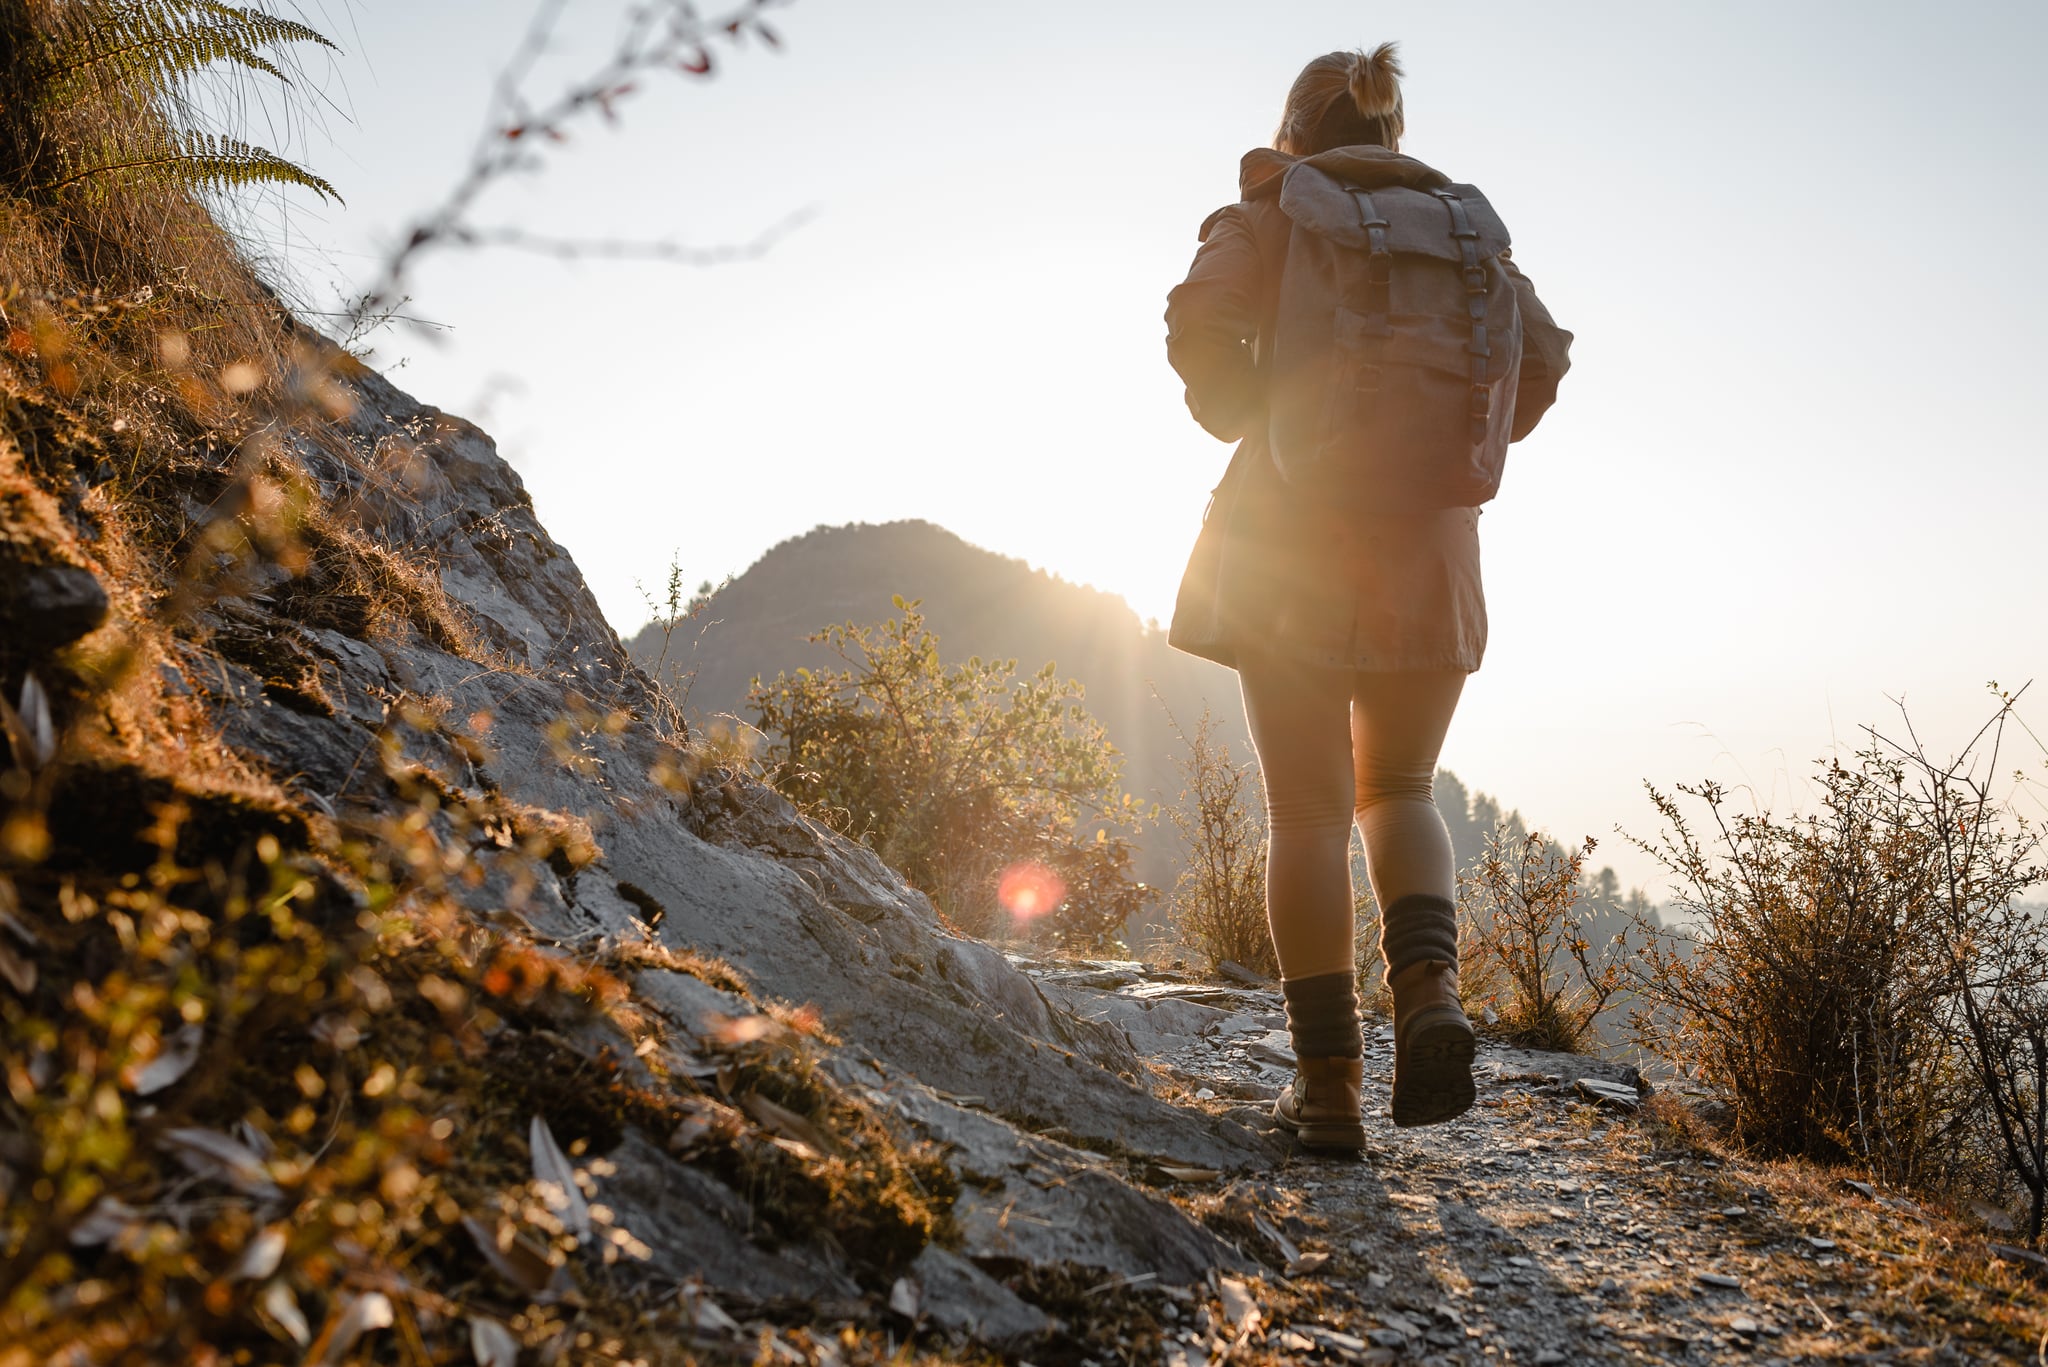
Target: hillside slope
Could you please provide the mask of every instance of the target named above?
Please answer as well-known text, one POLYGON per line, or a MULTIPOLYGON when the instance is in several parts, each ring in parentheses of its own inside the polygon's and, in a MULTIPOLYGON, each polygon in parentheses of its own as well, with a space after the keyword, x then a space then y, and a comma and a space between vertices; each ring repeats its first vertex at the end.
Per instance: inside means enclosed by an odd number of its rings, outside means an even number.
POLYGON ((1126 1037, 1056 1009, 997 952, 941 931, 928 903, 867 853, 804 820, 765 787, 712 768, 648 719, 647 686, 487 436, 348 365, 348 417, 288 453, 361 556, 404 557, 435 609, 419 624, 262 564, 184 622, 167 619, 116 513, 94 494, 93 425, 10 376, 0 477, 8 537, 0 604, 24 626, 0 642, 0 672, 35 722, 10 730, 0 889, 9 1034, 53 1042, 0 1106, 0 1190, 40 1194, 0 1225, 0 1340, 46 1360, 82 1332, 181 1361, 221 1335, 356 1335, 436 1304, 544 1344, 560 1322, 532 1309, 572 1295, 610 1333, 674 1332, 676 1285, 700 1280, 737 1298, 824 1297, 845 1305, 906 1275, 947 1294, 932 1327, 1028 1337, 1052 1323, 982 1267, 1074 1265, 1188 1281, 1241 1258, 1164 1198, 1127 1180, 1151 1160, 1236 1169, 1272 1161, 1273 1141, 1229 1119, 1187 1114, 1151 1094, 1126 1037), (163 665, 104 697, 92 672, 124 638, 161 642, 163 665), (179 1309, 236 1256, 268 1270, 212 1293, 206 1318, 179 1309), (75 1259, 135 1293, 78 1303, 66 1289, 75 1259), (117 704, 160 718, 159 740, 131 746, 117 704), (566 1200, 560 1146, 605 1217, 566 1200), (636 1326, 625 1307, 653 1286, 670 1309, 636 1326), (99 1089, 100 1130, 77 1131, 79 1089, 99 1089), (70 602, 99 584, 101 625, 70 602), (389 1216, 363 1236, 343 1232, 372 1208, 389 1216), (1076 1145, 1129 1157, 1122 1172, 1076 1145), (197 764, 238 766, 231 784, 197 764))
POLYGON ((1501 1056, 1479 1113, 1447 1135, 1396 1136, 1377 1113, 1363 1164, 1292 1157, 1263 1116, 1284 1066, 1275 998, 1156 977, 1127 993, 1133 965, 1025 972, 985 945, 949 935, 896 875, 742 776, 703 766, 649 718, 648 689, 488 437, 355 371, 348 417, 289 453, 356 546, 417 566, 411 621, 278 568, 242 581, 179 624, 146 588, 116 511, 94 493, 93 426, 10 374, 0 480, 8 553, 0 596, 20 628, 0 642, 11 713, 0 913, 10 1057, 0 1138, 0 1363, 208 1360, 223 1346, 259 1361, 865 1362, 914 1361, 1234 1361, 1742 1360, 1767 1341, 1815 1361, 1889 1351, 2007 1361, 2042 1329, 2016 1262, 1984 1259, 1955 1224, 1745 1172, 1746 1194, 1665 1117, 1603 1114, 1557 1081, 1590 1071, 1577 1060, 1501 1056), (92 684, 117 641, 159 640, 163 662, 110 696, 92 684), (74 609, 88 582, 105 586, 106 623, 74 609), (26 678, 55 694, 45 723, 26 678))

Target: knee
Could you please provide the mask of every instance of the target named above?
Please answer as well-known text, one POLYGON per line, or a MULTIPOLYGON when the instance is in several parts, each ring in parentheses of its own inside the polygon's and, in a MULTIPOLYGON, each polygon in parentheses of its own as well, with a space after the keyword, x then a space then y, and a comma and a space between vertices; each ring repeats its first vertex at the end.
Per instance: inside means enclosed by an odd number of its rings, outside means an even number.
POLYGON ((1279 835, 1308 835, 1338 832, 1347 835, 1352 819, 1352 805, 1347 795, 1306 795, 1281 797, 1268 792, 1267 815, 1269 833, 1279 835))
POLYGON ((1409 805, 1419 804, 1435 811, 1433 773, 1420 776, 1378 775, 1369 778, 1362 776, 1356 786, 1353 817, 1362 821, 1371 813, 1390 804, 1409 805))

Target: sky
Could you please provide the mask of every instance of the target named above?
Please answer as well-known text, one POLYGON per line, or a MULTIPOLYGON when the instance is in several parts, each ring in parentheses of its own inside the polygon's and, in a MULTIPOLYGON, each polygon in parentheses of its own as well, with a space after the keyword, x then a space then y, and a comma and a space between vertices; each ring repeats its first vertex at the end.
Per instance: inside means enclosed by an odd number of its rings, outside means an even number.
MULTIPOLYGON (((803 215, 758 256, 715 266, 555 260, 503 249, 429 255, 411 280, 406 314, 433 323, 372 336, 373 358, 405 389, 490 429, 622 634, 637 628, 672 559, 690 585, 740 572, 774 544, 822 524, 924 517, 990 548, 1125 596, 1141 616, 1165 621, 1204 504, 1230 453, 1191 422, 1163 353, 1163 295, 1185 272, 1203 216, 1234 199, 1237 158, 1271 138, 1287 84, 1310 56, 1400 40, 1411 153, 1485 190, 1513 231, 1516 257, 1577 343, 1557 407, 1511 456, 1504 491, 1481 520, 1492 642, 1449 736, 1444 764, 1564 839, 1593 834, 1626 881, 1658 887, 1654 866, 1614 831, 1655 832, 1643 786, 1716 779, 1777 810, 1805 801, 1814 762, 1907 708, 1934 748, 1958 745, 1993 706, 1985 687, 2048 675, 2041 535, 2048 467, 2038 420, 2048 296, 2034 241, 2048 214, 2047 120, 2035 95, 2048 8, 2037 4, 1268 3, 895 0, 797 0, 769 11, 782 44, 721 47, 714 79, 657 78, 480 203, 474 222, 570 237, 742 244, 803 215)), ((288 145, 339 189, 345 209, 293 193, 252 213, 252 228, 310 308, 332 308, 462 172, 531 10, 517 0, 308 0, 308 14, 343 50, 308 75, 324 106, 288 145)), ((536 97, 596 64, 619 29, 616 0, 568 0, 560 40, 526 85, 536 97)))

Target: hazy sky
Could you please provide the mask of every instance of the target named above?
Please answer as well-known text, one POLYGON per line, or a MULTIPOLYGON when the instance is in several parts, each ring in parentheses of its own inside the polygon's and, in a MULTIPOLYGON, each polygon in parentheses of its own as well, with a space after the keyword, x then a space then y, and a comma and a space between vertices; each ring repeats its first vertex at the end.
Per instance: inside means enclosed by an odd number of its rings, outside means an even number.
MULTIPOLYGON (((1558 407, 1511 457, 1505 490, 1482 521, 1493 642, 1451 734, 1445 763, 1565 838, 1591 832, 1630 882, 1650 875, 1611 830, 1653 828, 1639 785, 1718 777, 1779 804, 1798 798, 1812 759, 1905 696, 1926 733, 1946 745, 1989 710, 1982 686, 2048 674, 2040 536, 2048 475, 2039 423, 2048 300, 2035 244, 2048 212, 2039 72, 2048 14, 2042 4, 1249 4, 797 0, 772 12, 785 47, 728 52, 714 81, 661 80, 549 157, 548 170, 487 199, 477 220, 560 234, 744 242, 797 210, 815 215, 758 259, 710 268, 552 261, 505 251, 431 259, 408 311, 448 326, 438 342, 387 332, 375 345, 401 386, 490 428, 623 633, 674 554, 690 583, 741 571, 772 544, 820 524, 923 516, 986 546, 1123 594, 1142 615, 1164 619, 1206 496, 1229 454, 1189 421, 1163 353, 1162 296, 1187 268, 1200 219, 1234 195, 1237 157, 1270 138, 1286 86, 1305 59, 1332 48, 1402 40, 1411 153, 1485 188, 1514 232, 1517 256, 1577 343, 1558 407)), ((340 293, 461 168, 529 8, 512 0, 333 1, 321 20, 345 50, 325 86, 342 110, 296 147, 348 197, 346 211, 292 201, 284 257, 313 294, 340 293)), ((530 86, 587 66, 618 30, 619 4, 571 0, 566 43, 530 86)))

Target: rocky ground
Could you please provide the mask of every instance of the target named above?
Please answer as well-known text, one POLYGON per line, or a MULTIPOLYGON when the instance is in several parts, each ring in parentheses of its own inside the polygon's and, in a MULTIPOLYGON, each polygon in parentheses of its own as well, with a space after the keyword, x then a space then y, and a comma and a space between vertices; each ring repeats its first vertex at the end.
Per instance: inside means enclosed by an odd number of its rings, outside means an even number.
MULTIPOLYGON (((1207 1363, 1256 1345, 1288 1358, 1365 1362, 2019 1361, 2022 1344, 1966 1341, 1967 1299, 1928 1260, 1928 1244, 1954 1248, 1953 1231, 1915 1204, 1849 1181, 1743 1163, 1689 1141, 1669 1123, 1678 1103, 1649 1101, 1650 1089, 1630 1066, 1483 1043, 1478 1104, 1464 1119, 1441 1127, 1397 1131, 1386 1116, 1392 1069, 1391 1025, 1369 1019, 1366 1054, 1368 1150, 1360 1160, 1315 1158, 1290 1149, 1269 1171, 1238 1179, 1193 1169, 1171 1170, 1176 1198, 1218 1227, 1241 1226, 1238 1250, 1267 1269, 1265 1283, 1219 1278, 1188 1290, 1164 1284, 1162 1362, 1207 1363), (1213 1289, 1224 1315, 1206 1307, 1213 1289)), ((1270 1131, 1269 1102, 1290 1075, 1291 1058, 1277 989, 1176 980, 1129 963, 1025 967, 1049 998, 1080 1016, 1118 1025, 1181 1105, 1270 1131)), ((1982 1289, 1994 1299, 2030 1294, 2011 1282, 1982 1289)))
MULTIPOLYGON (((411 452, 403 498, 369 487, 356 500, 367 534, 396 547, 431 537, 440 584, 511 666, 484 667, 425 642, 363 644, 329 628, 264 617, 263 630, 299 643, 317 668, 327 706, 270 706, 278 684, 229 664, 211 685, 233 741, 325 807, 386 807, 359 758, 380 733, 454 792, 587 821, 596 854, 585 863, 524 869, 519 919, 568 956, 620 947, 717 957, 749 984, 744 998, 652 962, 631 975, 631 1005, 665 1026, 617 1043, 747 1110, 749 1133, 822 1181, 835 1171, 830 1142, 725 1078, 735 1026, 774 1006, 813 1009, 837 1044, 807 1046, 841 1095, 934 1147, 959 1183, 946 1232, 897 1277, 891 1257, 824 1232, 813 1241, 763 1233, 772 1193, 708 1171, 675 1136, 624 1129, 604 1197, 645 1245, 644 1295, 673 1306, 679 1285, 707 1355, 828 1362, 892 1356, 898 1329, 923 1353, 1057 1363, 1443 1359, 1448 1361, 2012 1359, 2041 1318, 2000 1308, 2034 1289, 2008 1263, 1984 1274, 1981 1235, 1838 1190, 1807 1172, 1745 1168, 1683 1137, 1682 1108, 1645 1102, 1628 1069, 1488 1046, 1479 1105, 1464 1122, 1411 1134, 1382 1121, 1391 1051, 1384 1025, 1368 1041, 1372 1147, 1361 1162, 1304 1159, 1266 1117, 1289 1064, 1278 995, 1269 987, 1208 985, 1127 965, 1024 964, 942 927, 927 902, 866 850, 821 830, 766 787, 742 777, 677 786, 672 743, 647 722, 647 689, 487 437, 364 376, 363 443, 411 452), (391 728, 409 697, 431 698, 449 724, 391 728)), ((487 916, 508 905, 495 875, 466 895, 487 916)))

